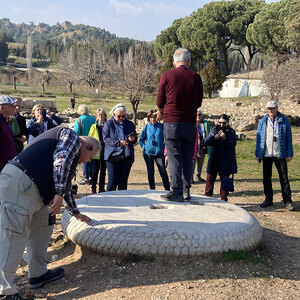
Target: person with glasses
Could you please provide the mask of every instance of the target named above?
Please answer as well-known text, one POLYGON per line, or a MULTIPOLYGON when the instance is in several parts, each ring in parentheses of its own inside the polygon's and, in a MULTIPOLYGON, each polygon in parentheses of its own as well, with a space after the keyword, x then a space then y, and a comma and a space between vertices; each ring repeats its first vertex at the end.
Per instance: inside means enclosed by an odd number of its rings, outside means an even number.
POLYGON ((237 141, 235 130, 229 126, 229 118, 227 114, 223 114, 219 117, 217 126, 212 128, 208 136, 204 141, 205 145, 206 145, 211 147, 207 167, 207 174, 205 190, 205 195, 211 197, 213 196, 214 185, 217 175, 219 174, 221 183, 220 186, 220 198, 224 201, 228 201, 229 191, 222 189, 222 181, 224 177, 229 177, 230 174, 237 174, 237 164, 235 150, 236 145, 237 141))
POLYGON ((163 182, 164 189, 170 191, 170 185, 168 175, 166 169, 164 155, 164 146, 163 127, 161 123, 157 122, 157 116, 155 110, 150 110, 147 115, 148 124, 144 126, 139 141, 139 143, 143 150, 143 155, 146 165, 147 169, 148 179, 150 189, 155 190, 154 165, 154 161, 156 164, 163 182))
POLYGON ((96 189, 98 178, 99 171, 100 169, 99 182, 99 188, 98 192, 100 193, 105 192, 105 186, 106 168, 106 164, 104 160, 104 151, 105 145, 103 139, 103 126, 107 119, 106 114, 103 108, 99 108, 97 109, 96 118, 96 123, 92 125, 89 132, 89 136, 91 136, 99 140, 100 144, 100 148, 99 152, 96 157, 92 160, 92 170, 91 191, 94 195, 96 193, 96 189))
MULTIPOLYGON (((210 153, 210 147, 207 147, 204 143, 205 138, 209 135, 210 129, 210 125, 208 121, 203 119, 202 116, 202 112, 199 107, 197 110, 196 126, 197 124, 196 138, 195 147, 195 151, 193 159, 193 175, 195 172, 195 168, 197 164, 197 169, 196 176, 198 183, 202 183, 206 182, 201 176, 202 169, 205 157, 205 155, 210 153)), ((195 183, 192 176, 192 180, 191 183, 195 183)))
POLYGON ((103 130, 103 139, 105 144, 104 157, 108 173, 107 191, 123 190, 127 190, 127 184, 129 175, 134 159, 134 149, 133 145, 137 142, 137 136, 134 123, 130 121, 126 118, 127 111, 123 104, 119 103, 112 108, 111 112, 112 118, 104 123, 103 130))

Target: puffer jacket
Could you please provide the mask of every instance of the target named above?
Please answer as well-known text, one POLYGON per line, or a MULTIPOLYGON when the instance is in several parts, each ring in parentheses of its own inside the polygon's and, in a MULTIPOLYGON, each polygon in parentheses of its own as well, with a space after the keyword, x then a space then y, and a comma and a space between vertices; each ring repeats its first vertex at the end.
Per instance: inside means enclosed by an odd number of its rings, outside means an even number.
MULTIPOLYGON (((289 157, 293 157, 292 134, 290 124, 288 120, 282 113, 278 112, 278 130, 279 152, 279 158, 283 159, 289 157)), ((256 143, 255 156, 260 160, 262 160, 264 155, 266 136, 266 131, 268 119, 268 114, 266 114, 259 122, 257 129, 256 139, 256 143)))

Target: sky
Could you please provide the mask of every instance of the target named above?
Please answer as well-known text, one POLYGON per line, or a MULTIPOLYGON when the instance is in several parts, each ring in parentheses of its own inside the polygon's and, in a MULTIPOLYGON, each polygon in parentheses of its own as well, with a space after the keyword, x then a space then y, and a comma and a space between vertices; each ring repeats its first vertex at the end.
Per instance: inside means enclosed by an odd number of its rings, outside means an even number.
MULTIPOLYGON (((155 40, 156 36, 163 30, 169 27, 177 18, 183 18, 212 1, 210 0, 140 0, 142 1, 134 0, 50 0, 46 1, 42 0, 0 0, 0 18, 9 18, 12 23, 28 23, 32 20, 35 24, 44 23, 51 25, 65 21, 69 21, 73 24, 81 24, 95 26, 105 30, 120 37, 126 37, 141 40, 150 41, 155 40)), ((273 2, 277 2, 280 0, 266 0, 267 3, 273 2)))

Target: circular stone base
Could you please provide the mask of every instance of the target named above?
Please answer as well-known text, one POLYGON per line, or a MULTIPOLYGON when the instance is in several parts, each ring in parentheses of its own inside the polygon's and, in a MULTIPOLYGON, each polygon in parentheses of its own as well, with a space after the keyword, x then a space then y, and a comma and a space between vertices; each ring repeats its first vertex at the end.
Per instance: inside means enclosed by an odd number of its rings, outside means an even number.
POLYGON ((192 195, 191 201, 180 203, 163 200, 160 195, 166 193, 165 191, 142 190, 126 190, 96 194, 82 198, 76 202, 80 212, 89 216, 92 220, 89 225, 78 220, 65 211, 62 217, 62 229, 71 240, 80 245, 105 255, 126 255, 132 253, 143 255, 190 255, 188 256, 221 252, 232 250, 252 250, 261 242, 262 231, 258 222, 253 216, 243 209, 235 205, 213 198, 196 195, 192 195))

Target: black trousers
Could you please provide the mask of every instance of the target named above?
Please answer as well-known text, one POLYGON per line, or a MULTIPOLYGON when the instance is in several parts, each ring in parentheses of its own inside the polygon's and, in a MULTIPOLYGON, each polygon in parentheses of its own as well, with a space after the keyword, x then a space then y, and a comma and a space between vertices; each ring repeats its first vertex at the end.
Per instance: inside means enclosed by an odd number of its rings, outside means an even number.
POLYGON ((291 195, 290 182, 289 184, 287 165, 286 159, 280 159, 276 157, 264 157, 263 160, 263 179, 264 193, 267 201, 273 201, 272 175, 272 166, 274 162, 278 172, 280 181, 281 189, 281 191, 284 203, 291 202, 291 195))
POLYGON ((100 156, 100 159, 93 159, 92 162, 93 166, 92 177, 92 188, 96 188, 97 183, 98 179, 99 170, 100 170, 99 181, 99 191, 101 190, 103 191, 105 187, 106 168, 106 164, 104 160, 104 155, 100 156))

